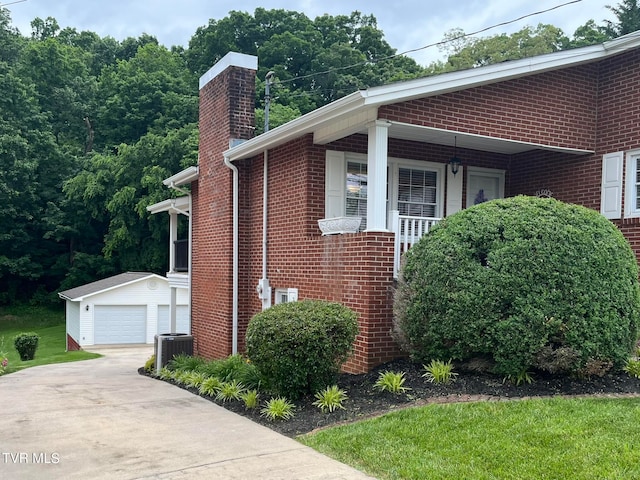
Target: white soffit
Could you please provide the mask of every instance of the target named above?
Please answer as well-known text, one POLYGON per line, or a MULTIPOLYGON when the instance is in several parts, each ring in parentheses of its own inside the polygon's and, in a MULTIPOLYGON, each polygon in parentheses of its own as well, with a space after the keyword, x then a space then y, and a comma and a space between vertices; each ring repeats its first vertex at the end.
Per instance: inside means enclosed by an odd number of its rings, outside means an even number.
POLYGON ((199 170, 197 166, 193 166, 185 169, 164 180, 163 179, 163 184, 170 187, 174 186, 178 186, 190 183, 198 179, 199 170))
POLYGON ((593 154, 592 150, 575 149, 549 145, 517 141, 468 133, 394 122, 390 122, 389 137, 399 139, 449 146, 453 147, 455 143, 460 148, 504 154, 516 154, 534 150, 544 150, 578 155, 593 154))
POLYGON ((182 211, 189 211, 189 196, 183 196, 172 199, 169 199, 146 207, 147 211, 148 211, 152 214, 156 214, 162 212, 168 212, 175 211, 179 213, 182 211))

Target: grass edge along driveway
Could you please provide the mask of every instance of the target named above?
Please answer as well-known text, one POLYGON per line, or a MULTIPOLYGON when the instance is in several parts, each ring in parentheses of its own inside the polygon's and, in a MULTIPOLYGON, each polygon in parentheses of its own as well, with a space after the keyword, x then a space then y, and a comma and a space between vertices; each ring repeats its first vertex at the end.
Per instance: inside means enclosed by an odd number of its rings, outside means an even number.
POLYGON ((16 306, 12 307, 0 307, 0 354, 6 354, 8 358, 7 374, 33 366, 84 360, 100 357, 99 354, 83 351, 66 351, 66 328, 64 311, 62 310, 31 306, 16 306), (14 337, 21 332, 36 332, 40 337, 34 360, 21 361, 19 355, 14 346, 14 337))
POLYGON ((373 419, 321 431, 300 437, 300 442, 382 480, 391 479, 569 479, 576 480, 640 478, 640 398, 551 398, 496 402, 436 404, 398 411, 373 419))

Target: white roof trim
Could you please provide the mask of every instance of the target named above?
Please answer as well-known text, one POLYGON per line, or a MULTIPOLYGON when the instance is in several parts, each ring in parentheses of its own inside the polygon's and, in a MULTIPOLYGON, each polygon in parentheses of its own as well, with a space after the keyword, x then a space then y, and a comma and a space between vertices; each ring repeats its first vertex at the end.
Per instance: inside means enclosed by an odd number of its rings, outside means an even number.
POLYGON ((228 150, 223 154, 227 160, 233 161, 251 157, 285 143, 300 136, 311 133, 329 123, 334 122, 340 117, 352 114, 364 107, 374 107, 453 92, 554 70, 566 68, 597 61, 640 47, 640 31, 597 45, 568 50, 461 71, 448 73, 376 87, 353 93, 228 150))
POLYGON ((274 129, 260 135, 224 152, 224 156, 232 161, 250 157, 255 155, 266 149, 270 149, 283 144, 295 138, 312 132, 322 124, 330 122, 336 118, 356 111, 365 105, 362 91, 358 91, 317 109, 274 129))
POLYGON ((146 207, 146 210, 152 214, 155 214, 163 212, 174 212, 181 213, 189 210, 189 196, 182 196, 175 198, 166 200, 146 207))
POLYGON ((90 297, 100 294, 126 286, 153 278, 157 278, 163 281, 168 282, 167 278, 161 276, 157 274, 151 274, 146 276, 132 280, 128 282, 118 284, 95 292, 89 293, 85 295, 72 298, 62 294, 62 292, 58 293, 59 297, 65 300, 77 302, 81 302, 90 297))
POLYGON ((185 169, 164 180, 163 179, 163 184, 170 187, 173 186, 178 186, 190 183, 198 179, 199 171, 198 167, 193 166, 185 169))

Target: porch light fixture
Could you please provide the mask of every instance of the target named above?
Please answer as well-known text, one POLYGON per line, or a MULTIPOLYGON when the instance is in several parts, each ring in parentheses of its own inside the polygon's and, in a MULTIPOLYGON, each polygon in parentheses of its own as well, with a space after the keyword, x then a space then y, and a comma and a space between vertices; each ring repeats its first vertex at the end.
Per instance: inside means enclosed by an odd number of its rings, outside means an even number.
POLYGON ((449 164, 451 171, 451 173, 455 176, 458 172, 462 162, 461 161, 456 155, 457 151, 457 137, 458 136, 454 137, 454 153, 453 157, 449 160, 448 164, 449 164))

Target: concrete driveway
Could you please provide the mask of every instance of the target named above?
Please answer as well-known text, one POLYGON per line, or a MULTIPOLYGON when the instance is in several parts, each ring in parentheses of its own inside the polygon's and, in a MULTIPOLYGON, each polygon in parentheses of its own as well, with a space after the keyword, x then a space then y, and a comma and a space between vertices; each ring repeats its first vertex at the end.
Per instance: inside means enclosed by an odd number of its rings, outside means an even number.
POLYGON ((174 386, 139 375, 136 371, 152 353, 151 347, 96 349, 105 357, 94 360, 36 367, 0 377, 0 479, 331 479, 363 479, 370 478, 303 445, 174 386))

